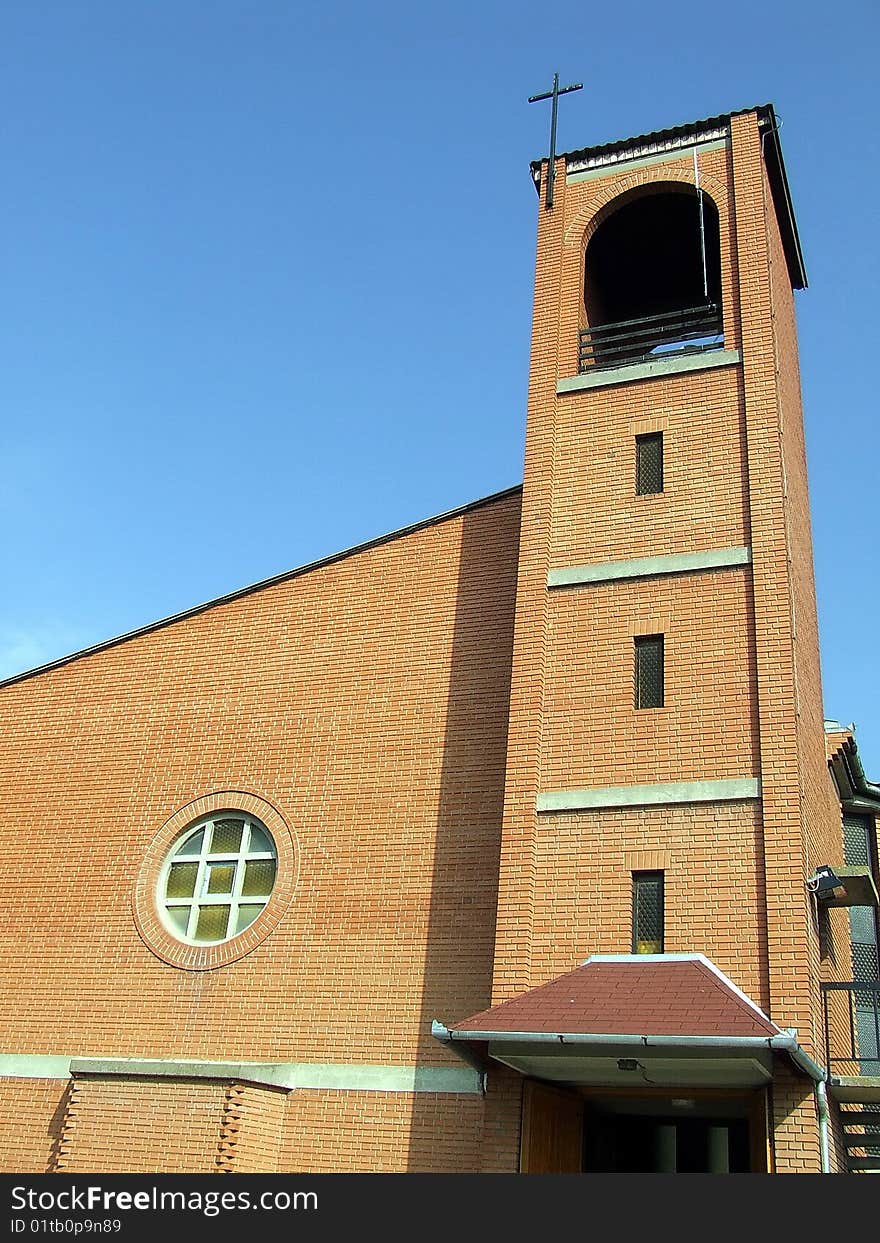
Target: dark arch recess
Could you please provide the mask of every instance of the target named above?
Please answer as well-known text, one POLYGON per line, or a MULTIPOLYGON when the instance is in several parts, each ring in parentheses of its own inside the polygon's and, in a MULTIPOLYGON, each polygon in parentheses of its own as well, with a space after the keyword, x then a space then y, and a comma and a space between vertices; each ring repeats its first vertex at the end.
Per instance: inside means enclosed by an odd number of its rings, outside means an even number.
POLYGON ((594 232, 586 248, 584 271, 584 302, 590 328, 714 304, 721 311, 721 271, 719 217, 717 207, 708 194, 702 193, 702 212, 705 241, 707 291, 704 286, 700 222, 700 198, 694 186, 670 181, 624 197, 594 232))

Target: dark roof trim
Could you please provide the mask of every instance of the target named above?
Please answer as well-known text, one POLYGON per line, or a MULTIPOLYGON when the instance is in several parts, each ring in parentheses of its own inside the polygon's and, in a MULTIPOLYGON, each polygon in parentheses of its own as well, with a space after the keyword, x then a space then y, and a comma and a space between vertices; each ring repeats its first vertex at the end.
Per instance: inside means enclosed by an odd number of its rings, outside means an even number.
POLYGON ((36 667, 0 680, 0 688, 43 674, 77 660, 103 651, 250 595, 410 535, 515 495, 522 491, 522 485, 516 485, 488 496, 388 533, 315 561, 260 581, 154 622, 36 667))
MULTIPOLYGON (((561 154, 567 164, 584 161, 589 159, 621 153, 632 147, 639 147, 658 144, 670 140, 688 137, 699 138, 702 134, 727 125, 733 116, 755 112, 760 113, 772 105, 760 105, 668 128, 567 152, 561 154)), ((533 172, 540 172, 542 160, 534 160, 530 166, 533 172)))
POLYGON ((780 125, 772 105, 768 104, 757 110, 763 133, 762 147, 791 282, 793 289, 805 289, 808 284, 807 276, 779 136, 780 125))
MULTIPOLYGON (((733 116, 755 113, 763 136, 762 147, 792 286, 796 290, 808 287, 802 251, 778 134, 780 127, 772 103, 745 108, 686 124, 562 154, 567 164, 598 157, 621 153, 629 149, 692 136, 696 141, 703 134, 728 124, 733 116)), ((539 192, 542 160, 531 161, 532 178, 539 192)))

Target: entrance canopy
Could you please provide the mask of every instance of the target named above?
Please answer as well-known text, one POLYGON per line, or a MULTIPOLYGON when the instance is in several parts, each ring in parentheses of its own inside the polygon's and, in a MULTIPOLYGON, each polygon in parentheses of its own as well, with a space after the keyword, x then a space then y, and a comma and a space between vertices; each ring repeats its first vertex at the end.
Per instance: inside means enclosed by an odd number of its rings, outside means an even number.
POLYGON ((486 1068, 490 1061, 502 1063, 529 1077, 566 1083, 602 1086, 758 1086, 773 1077, 773 1054, 786 1054, 800 1071, 818 1082, 825 1074, 800 1046, 795 1031, 779 1029, 761 1009, 709 960, 701 954, 660 954, 656 955, 593 955, 577 969, 448 1027, 434 1021, 433 1034, 473 1064, 486 1068))

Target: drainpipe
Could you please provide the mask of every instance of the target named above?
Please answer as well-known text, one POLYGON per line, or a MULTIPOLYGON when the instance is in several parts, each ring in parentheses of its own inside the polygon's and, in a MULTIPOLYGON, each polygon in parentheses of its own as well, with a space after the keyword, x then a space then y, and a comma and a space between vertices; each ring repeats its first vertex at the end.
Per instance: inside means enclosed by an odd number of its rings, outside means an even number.
POLYGON ((820 1169, 823 1174, 831 1174, 829 1148, 829 1113, 826 1081, 822 1080, 815 1082, 815 1096, 819 1127, 820 1161, 820 1169))

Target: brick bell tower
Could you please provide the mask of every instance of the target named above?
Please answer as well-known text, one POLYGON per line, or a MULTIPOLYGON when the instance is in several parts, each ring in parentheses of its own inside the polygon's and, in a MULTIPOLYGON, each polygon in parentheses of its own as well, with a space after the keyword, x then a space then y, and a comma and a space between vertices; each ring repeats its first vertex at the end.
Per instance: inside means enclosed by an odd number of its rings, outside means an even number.
MULTIPOLYGON (((826 767, 806 470, 793 293, 807 283, 772 107, 768 105, 557 157, 552 206, 547 203, 548 161, 532 166, 540 201, 524 481, 493 996, 495 1006, 576 967, 590 955, 703 954, 783 1029, 796 1028, 802 1048, 821 1060, 820 921, 804 881, 818 865, 839 860, 840 812, 826 767)), ((777 1159, 784 1168, 784 1117, 801 1117, 790 1151, 817 1130, 809 1082, 791 1104, 777 1083, 777 1159)))

